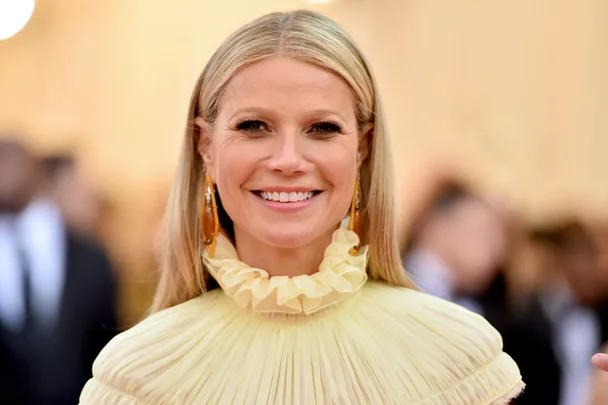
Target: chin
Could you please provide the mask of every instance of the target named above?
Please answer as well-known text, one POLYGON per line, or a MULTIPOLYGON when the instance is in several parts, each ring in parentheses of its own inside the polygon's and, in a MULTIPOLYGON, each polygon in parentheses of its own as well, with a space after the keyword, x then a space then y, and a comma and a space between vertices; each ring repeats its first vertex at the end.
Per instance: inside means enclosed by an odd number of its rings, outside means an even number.
POLYGON ((265 226, 258 226, 255 236, 258 240, 269 246, 281 249, 294 249, 309 245, 319 238, 326 234, 327 230, 319 223, 311 224, 309 219, 304 221, 276 221, 270 225, 267 221, 265 226))
POLYGON ((264 235, 259 235, 259 238, 266 244, 282 249, 295 249, 307 245, 312 242, 315 238, 314 236, 308 233, 296 232, 290 232, 282 230, 277 232, 269 232, 264 235))

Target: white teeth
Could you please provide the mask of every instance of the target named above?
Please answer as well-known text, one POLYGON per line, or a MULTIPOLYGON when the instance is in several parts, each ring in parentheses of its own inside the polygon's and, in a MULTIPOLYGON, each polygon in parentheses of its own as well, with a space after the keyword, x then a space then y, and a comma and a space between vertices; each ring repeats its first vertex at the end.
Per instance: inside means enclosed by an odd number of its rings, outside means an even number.
POLYGON ((263 191, 259 193, 263 199, 271 201, 282 202, 282 203, 291 202, 303 201, 313 197, 315 193, 311 191, 307 192, 271 192, 263 191))

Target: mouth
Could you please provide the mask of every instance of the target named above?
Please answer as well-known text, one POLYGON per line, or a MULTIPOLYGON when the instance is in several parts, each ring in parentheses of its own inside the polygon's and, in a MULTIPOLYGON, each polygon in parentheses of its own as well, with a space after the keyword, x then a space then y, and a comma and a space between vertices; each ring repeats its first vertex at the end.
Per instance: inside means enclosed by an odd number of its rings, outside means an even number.
POLYGON ((283 203, 296 203, 309 200, 316 197, 324 191, 321 190, 313 190, 301 192, 286 192, 272 191, 266 190, 264 191, 258 190, 251 191, 260 198, 267 201, 283 203))

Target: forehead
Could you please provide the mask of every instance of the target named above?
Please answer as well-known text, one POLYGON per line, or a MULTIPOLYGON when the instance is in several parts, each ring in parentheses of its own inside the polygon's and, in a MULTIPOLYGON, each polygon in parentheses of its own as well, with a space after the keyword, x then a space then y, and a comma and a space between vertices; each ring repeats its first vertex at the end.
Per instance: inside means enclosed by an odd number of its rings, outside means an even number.
POLYGON ((227 110, 233 110, 248 106, 275 109, 323 109, 334 110, 343 114, 349 113, 354 119, 355 107, 354 98, 350 87, 342 78, 331 72, 316 65, 298 60, 281 57, 272 57, 249 65, 236 74, 229 82, 224 95, 221 108, 227 110))

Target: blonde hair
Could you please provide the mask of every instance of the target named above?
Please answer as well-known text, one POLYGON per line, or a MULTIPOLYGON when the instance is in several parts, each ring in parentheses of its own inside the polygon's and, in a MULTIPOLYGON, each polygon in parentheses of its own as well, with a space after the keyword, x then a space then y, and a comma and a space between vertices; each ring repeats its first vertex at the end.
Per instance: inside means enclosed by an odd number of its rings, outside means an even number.
MULTIPOLYGON (((368 273, 371 279, 384 281, 394 285, 413 287, 402 265, 398 244, 393 175, 393 165, 383 112, 377 93, 375 83, 367 63, 353 42, 337 24, 323 15, 308 11, 295 11, 284 13, 271 13, 251 22, 234 33, 222 44, 209 61, 198 80, 191 99, 185 136, 178 169, 169 198, 165 221, 165 236, 160 253, 161 277, 151 311, 155 312, 184 302, 207 291, 213 281, 204 267, 201 255, 204 249, 200 223, 202 190, 205 176, 205 168, 197 147, 200 134, 193 121, 199 116, 212 125, 216 120, 223 93, 230 79, 242 68, 261 59, 281 55, 311 63, 333 72, 345 80, 351 88, 356 102, 356 117, 361 128, 368 123, 373 123, 373 134, 370 141, 370 156, 361 166, 361 182, 365 221, 363 243, 370 243, 368 273)), ((222 229, 232 229, 232 223, 226 215, 221 216, 222 229)), ((219 210, 224 212, 218 199, 219 210)))

